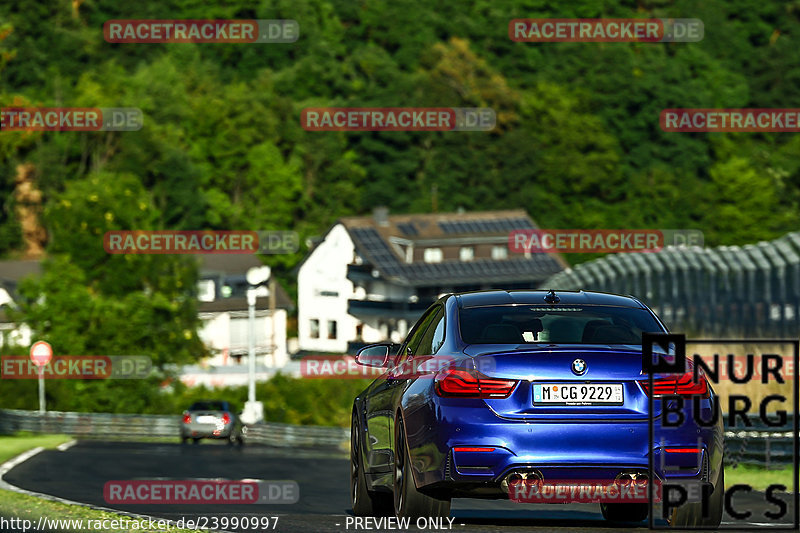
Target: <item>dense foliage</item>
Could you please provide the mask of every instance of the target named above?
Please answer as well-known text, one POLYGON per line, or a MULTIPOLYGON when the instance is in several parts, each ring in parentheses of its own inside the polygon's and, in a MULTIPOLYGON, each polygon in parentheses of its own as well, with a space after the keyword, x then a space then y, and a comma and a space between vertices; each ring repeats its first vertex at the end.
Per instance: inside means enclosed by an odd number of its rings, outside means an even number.
MULTIPOLYGON (((26 285, 19 315, 61 352, 88 350, 97 353, 149 353, 160 363, 177 363, 202 356, 193 308, 194 268, 178 256, 109 257, 102 249, 102 234, 109 229, 295 229, 303 238, 321 234, 338 216, 369 213, 375 205, 387 205, 392 212, 413 212, 525 208, 543 228, 701 228, 709 245, 750 243, 796 229, 800 170, 800 136, 789 134, 705 134, 663 133, 658 120, 661 109, 676 107, 794 107, 800 99, 800 1, 752 0, 583 0, 566 4, 532 0, 425 1, 421 0, 278 0, 265 2, 176 0, 153 2, 10 0, 0 4, 0 105, 138 107, 144 111, 145 126, 138 132, 56 133, 0 133, 0 256, 15 257, 24 246, 13 194, 20 165, 31 165, 43 198, 50 262, 43 280, 26 285), (304 132, 299 123, 300 110, 313 106, 412 106, 493 107, 499 124, 493 132, 400 133, 304 132), (508 20, 523 17, 694 17, 704 21, 705 39, 698 43, 514 43, 508 38, 508 20), (106 19, 296 19, 302 35, 294 44, 108 44, 101 33, 106 19)), ((266 258, 287 283, 305 248, 296 254, 266 258)))

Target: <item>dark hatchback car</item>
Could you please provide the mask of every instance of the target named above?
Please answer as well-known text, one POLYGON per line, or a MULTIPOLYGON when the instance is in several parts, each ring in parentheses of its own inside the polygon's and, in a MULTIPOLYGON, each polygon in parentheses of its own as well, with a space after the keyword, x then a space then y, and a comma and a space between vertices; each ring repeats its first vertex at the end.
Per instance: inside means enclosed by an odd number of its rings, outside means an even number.
POLYGON ((242 424, 239 417, 233 410, 228 401, 210 400, 204 400, 193 403, 187 410, 183 412, 180 432, 182 443, 186 443, 190 437, 196 445, 202 438, 225 440, 231 445, 236 443, 242 446, 244 442, 242 424))

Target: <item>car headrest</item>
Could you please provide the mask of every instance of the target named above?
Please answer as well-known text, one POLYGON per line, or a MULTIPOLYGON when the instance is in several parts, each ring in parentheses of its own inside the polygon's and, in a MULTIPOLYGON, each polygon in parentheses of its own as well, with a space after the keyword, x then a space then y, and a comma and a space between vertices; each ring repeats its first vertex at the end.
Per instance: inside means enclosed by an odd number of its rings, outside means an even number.
POLYGON ((535 318, 519 324, 523 331, 531 331, 537 333, 543 331, 544 328, 541 319, 535 318))
POLYGON ((596 328, 606 326, 613 325, 609 321, 603 320, 592 320, 587 322, 584 328, 581 340, 582 343, 592 342, 591 340, 594 332, 596 328))
POLYGON ((572 319, 566 318, 561 318, 550 323, 549 332, 549 342, 554 343, 576 343, 580 342, 582 334, 582 330, 579 323, 572 319))
POLYGON ((610 325, 608 326, 598 326, 593 332, 589 343, 602 344, 635 344, 641 341, 631 330, 622 326, 610 325))
POLYGON ((520 344, 524 342, 522 335, 518 329, 512 325, 502 324, 495 324, 485 327, 481 335, 481 340, 488 343, 507 344, 520 344))

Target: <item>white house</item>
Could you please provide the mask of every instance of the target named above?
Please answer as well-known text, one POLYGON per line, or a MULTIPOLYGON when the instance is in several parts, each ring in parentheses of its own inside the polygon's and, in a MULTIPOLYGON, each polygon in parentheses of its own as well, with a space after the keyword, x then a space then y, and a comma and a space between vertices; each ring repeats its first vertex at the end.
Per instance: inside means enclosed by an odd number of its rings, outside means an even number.
MULTIPOLYGON (((198 334, 206 345, 214 351, 214 356, 204 362, 204 366, 226 366, 245 365, 248 352, 248 308, 246 295, 247 287, 246 274, 249 269, 263 265, 254 254, 200 254, 198 293, 199 302, 198 309, 199 317, 204 324, 198 334)), ((287 347, 287 326, 288 310, 294 306, 281 285, 276 284, 274 317, 269 308, 269 290, 267 286, 260 287, 257 293, 255 317, 255 342, 258 365, 269 368, 284 367, 289 359, 287 347)))
POLYGON ((361 345, 388 340, 400 342, 422 312, 442 293, 495 288, 531 288, 567 266, 559 254, 511 254, 508 248, 508 235, 511 230, 537 228, 524 210, 441 214, 389 215, 385 209, 377 209, 373 216, 343 218, 336 222, 310 252, 298 268, 298 322, 299 348, 306 352, 340 353, 351 352, 361 345))
MULTIPOLYGON (((198 293, 198 315, 202 322, 199 335, 213 355, 191 369, 186 382, 212 384, 206 375, 215 372, 214 384, 233 384, 247 367, 248 339, 248 309, 246 297, 247 284, 246 275, 248 269, 263 265, 254 254, 201 254, 197 256, 199 270, 198 293), (227 372, 235 377, 223 376, 227 372)), ((287 346, 287 315, 293 304, 282 287, 277 283, 274 315, 270 311, 268 287, 260 287, 256 303, 256 351, 259 370, 268 371, 284 367, 289 361, 287 346)), ((40 274, 41 266, 38 260, 0 261, 0 348, 6 344, 29 345, 32 341, 28 325, 12 323, 3 307, 13 307, 19 281, 23 276, 40 274)))
POLYGON ((40 260, 9 260, 0 262, 0 348, 11 344, 27 346, 33 342, 30 328, 25 324, 17 324, 12 322, 4 308, 15 308, 14 300, 17 296, 18 284, 23 277, 40 275, 41 271, 40 260))

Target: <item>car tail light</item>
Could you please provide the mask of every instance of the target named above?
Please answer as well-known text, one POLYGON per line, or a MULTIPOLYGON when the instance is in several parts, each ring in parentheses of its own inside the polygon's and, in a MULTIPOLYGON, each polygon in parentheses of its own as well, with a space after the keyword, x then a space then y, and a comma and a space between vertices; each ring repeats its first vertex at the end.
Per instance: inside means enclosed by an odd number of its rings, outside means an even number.
MULTIPOLYGON (((711 397, 707 381, 702 372, 698 372, 698 379, 695 383, 692 371, 684 374, 662 378, 653 379, 653 396, 674 395, 699 395, 705 398, 711 397)), ((640 383, 647 394, 650 395, 649 384, 648 380, 641 380, 640 383)))
POLYGON ((222 417, 222 419, 223 423, 227 425, 230 422, 231 418, 229 414, 228 413, 224 413, 222 417))
POLYGON ((517 384, 517 380, 507 380, 488 377, 478 371, 453 368, 449 368, 440 372, 436 377, 435 386, 436 393, 440 396, 445 397, 480 398, 507 398, 517 384))
POLYGON ((185 413, 183 416, 183 423, 186 424, 187 424, 191 423, 191 416, 189 413, 185 413))
POLYGON ((691 447, 684 447, 682 448, 664 448, 665 452, 670 453, 692 453, 697 454, 701 452, 701 448, 691 447))
POLYGON ((464 446, 460 447, 455 447, 452 449, 456 452, 491 452, 495 451, 495 447, 469 447, 464 446))

